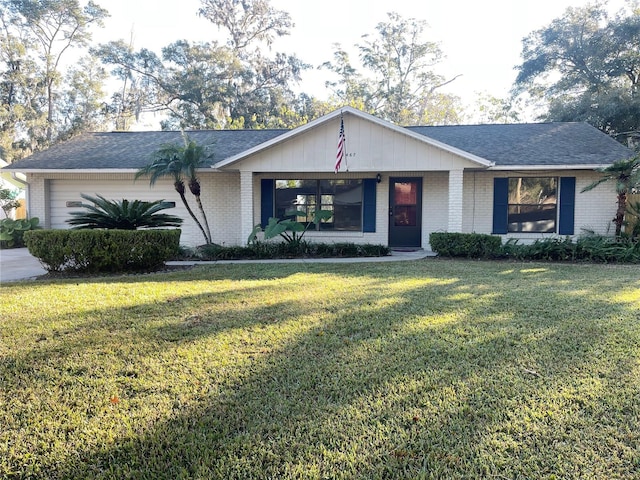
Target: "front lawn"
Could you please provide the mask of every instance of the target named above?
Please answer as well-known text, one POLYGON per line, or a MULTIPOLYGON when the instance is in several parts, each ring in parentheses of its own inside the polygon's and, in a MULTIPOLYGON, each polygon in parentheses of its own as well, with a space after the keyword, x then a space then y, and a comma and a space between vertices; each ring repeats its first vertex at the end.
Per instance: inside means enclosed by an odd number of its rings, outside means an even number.
POLYGON ((640 470, 640 274, 638 266, 620 266, 427 260, 412 263, 219 265, 166 274, 29 282, 0 287, 0 478, 228 479, 265 478, 503 478, 637 478, 640 470))

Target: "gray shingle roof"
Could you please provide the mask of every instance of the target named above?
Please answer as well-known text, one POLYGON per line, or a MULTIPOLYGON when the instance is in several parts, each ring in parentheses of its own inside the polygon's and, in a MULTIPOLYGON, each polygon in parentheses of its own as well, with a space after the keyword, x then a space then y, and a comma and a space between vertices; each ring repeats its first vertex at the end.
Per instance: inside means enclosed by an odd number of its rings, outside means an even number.
MULTIPOLYGON (((411 131, 431 138, 493 162, 498 166, 525 166, 538 165, 561 166, 584 165, 603 165, 632 156, 633 152, 587 123, 541 123, 534 124, 474 125, 452 126, 425 126, 405 127, 411 131)), ((138 169, 148 164, 153 154, 164 144, 182 142, 181 133, 176 131, 156 131, 152 132, 113 132, 87 133, 16 162, 6 168, 13 170, 48 169, 138 169)), ((209 146, 207 159, 208 165, 213 165, 283 134, 289 130, 204 130, 185 132, 200 145, 209 146)))
POLYGON ((632 156, 633 152, 612 138, 587 123, 561 123, 511 124, 493 124, 479 125, 406 127, 412 131, 494 162, 498 166, 514 166, 547 165, 551 166, 572 165, 604 165, 632 156))
MULTIPOLYGON (((175 143, 182 145, 183 140, 180 131, 149 131, 145 132, 108 132, 86 133, 14 163, 8 168, 17 169, 138 169, 148 164, 154 154, 162 145, 175 143)), ((206 147, 207 165, 211 165, 269 140, 288 131, 286 130, 204 130, 184 132, 198 144, 206 147)))

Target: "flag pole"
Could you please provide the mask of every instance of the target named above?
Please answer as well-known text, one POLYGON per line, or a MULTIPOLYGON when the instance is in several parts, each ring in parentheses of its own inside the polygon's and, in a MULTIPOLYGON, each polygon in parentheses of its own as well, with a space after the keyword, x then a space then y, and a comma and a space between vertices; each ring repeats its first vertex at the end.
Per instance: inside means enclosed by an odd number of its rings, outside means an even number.
MULTIPOLYGON (((346 140, 344 130, 344 126, 343 113, 341 110, 340 115, 340 126, 339 135, 336 154, 336 160, 334 168, 334 173, 337 174, 341 166, 342 160, 345 159, 346 140)), ((345 164, 346 166, 346 159, 345 164)))

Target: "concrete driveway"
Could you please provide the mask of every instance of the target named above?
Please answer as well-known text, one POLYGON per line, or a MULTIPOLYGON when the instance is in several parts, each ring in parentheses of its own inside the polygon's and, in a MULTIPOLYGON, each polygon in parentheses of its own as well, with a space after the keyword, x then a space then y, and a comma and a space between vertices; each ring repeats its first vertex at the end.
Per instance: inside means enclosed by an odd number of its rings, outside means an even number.
POLYGON ((18 248, 16 249, 0 249, 0 284, 11 281, 26 280, 48 273, 41 265, 39 261, 29 253, 27 248, 18 248))

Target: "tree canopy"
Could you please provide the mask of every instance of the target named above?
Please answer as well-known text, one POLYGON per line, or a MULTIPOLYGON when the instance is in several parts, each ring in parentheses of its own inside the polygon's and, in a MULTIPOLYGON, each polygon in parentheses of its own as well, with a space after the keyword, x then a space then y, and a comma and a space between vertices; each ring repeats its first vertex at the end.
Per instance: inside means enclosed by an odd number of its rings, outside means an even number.
MULTIPOLYGON (((93 29, 101 26, 109 13, 94 0, 0 0, 0 155, 9 162, 85 131, 106 129, 127 130, 145 113, 161 113, 163 129, 190 129, 293 128, 347 104, 402 125, 430 125, 463 123, 470 120, 460 99, 444 88, 458 77, 446 77, 438 72, 445 55, 437 41, 427 38, 427 23, 390 12, 354 45, 334 44, 332 56, 319 67, 326 75, 330 97, 322 100, 304 91, 303 76, 313 67, 291 52, 273 50, 277 39, 288 36, 295 24, 288 12, 274 8, 269 0, 202 0, 195 14, 209 21, 219 34, 204 42, 168 38, 166 46, 156 51, 148 45, 135 46, 132 40, 114 39, 98 46, 91 43, 93 29)), ((629 8, 611 16, 602 3, 567 9, 564 15, 524 38, 521 61, 511 100, 479 95, 476 113, 482 123, 521 121, 521 94, 544 105, 543 120, 588 122, 621 140, 640 136, 640 10, 629 8)))
MULTIPOLYGON (((114 41, 93 50, 107 64, 114 66, 114 73, 124 80, 144 82, 147 94, 134 96, 142 103, 142 109, 154 111, 162 110, 169 115, 162 128, 248 128, 287 127, 284 113, 297 102, 292 88, 300 79, 300 73, 309 67, 295 56, 280 52, 270 55, 265 54, 276 37, 287 35, 292 24, 288 13, 273 9, 267 0, 203 0, 199 13, 225 33, 226 41, 196 42, 177 40, 164 47, 160 56, 145 48, 135 51, 122 41, 114 41)), ((119 100, 125 102, 125 93, 119 100)))
POLYGON ((354 106, 399 124, 408 125, 421 124, 425 125, 459 123, 462 110, 459 97, 442 93, 439 89, 456 78, 446 79, 432 70, 444 57, 438 43, 426 41, 423 36, 427 23, 413 18, 405 19, 393 12, 388 14, 388 20, 377 24, 375 35, 366 34, 362 36, 363 42, 357 46, 362 67, 360 72, 340 44, 336 44, 333 61, 325 62, 322 66, 336 74, 338 80, 326 82, 332 88, 335 102, 354 106))
POLYGON ((84 65, 69 69, 67 77, 62 76, 61 63, 73 48, 86 48, 91 40, 91 28, 94 24, 101 25, 108 12, 91 0, 83 6, 78 0, 0 0, 0 24, 2 28, 0 42, 0 147, 8 160, 45 147, 67 136, 69 131, 84 123, 94 126, 102 84, 106 77, 101 67, 95 67, 92 71, 80 70, 84 65))
POLYGON ((514 85, 516 93, 528 93, 532 99, 544 101, 547 107, 540 118, 549 121, 585 121, 623 141, 630 137, 638 137, 640 129, 640 10, 636 8, 623 10, 614 16, 609 15, 603 4, 596 3, 579 8, 569 8, 562 17, 554 19, 549 25, 532 33, 523 40, 522 62, 517 68, 518 74, 514 85))

